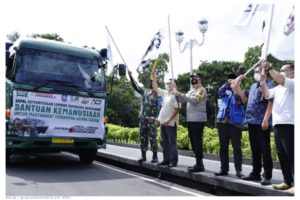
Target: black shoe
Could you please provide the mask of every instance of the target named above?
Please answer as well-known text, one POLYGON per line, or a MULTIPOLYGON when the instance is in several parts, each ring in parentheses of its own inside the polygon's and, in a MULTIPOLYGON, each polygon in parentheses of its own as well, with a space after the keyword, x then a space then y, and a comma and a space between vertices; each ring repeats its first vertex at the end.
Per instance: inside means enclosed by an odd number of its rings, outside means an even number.
POLYGON ((138 160, 138 162, 142 162, 146 161, 146 158, 141 156, 138 160))
POLYGON ((138 162, 141 162, 139 163, 146 161, 146 151, 142 151, 141 154, 142 152, 140 159, 139 157, 138 162))
POLYGON ((195 165, 192 167, 188 167, 188 172, 201 172, 205 171, 205 168, 203 167, 197 166, 199 165, 195 165))
POLYGON ((153 154, 151 162, 152 163, 158 162, 157 152, 153 152, 153 154))
POLYGON ((216 176, 227 176, 228 174, 229 173, 225 171, 221 171, 213 174, 216 176))
POLYGON ((158 162, 158 158, 156 157, 154 158, 152 158, 151 163, 155 163, 158 162))
POLYGON ((270 179, 263 178, 263 180, 259 183, 262 185, 271 185, 271 183, 270 179))
POLYGON ((242 178, 242 180, 251 181, 261 181, 261 177, 259 176, 254 176, 250 174, 250 175, 247 176, 242 178))
POLYGON ((171 163, 170 162, 169 167, 176 167, 178 165, 175 163, 171 163))
POLYGON ((241 178, 245 177, 244 176, 241 171, 237 171, 236 174, 237 177, 241 178))
POLYGON ((171 164, 170 163, 166 161, 163 161, 159 163, 156 165, 162 166, 167 165, 171 164))

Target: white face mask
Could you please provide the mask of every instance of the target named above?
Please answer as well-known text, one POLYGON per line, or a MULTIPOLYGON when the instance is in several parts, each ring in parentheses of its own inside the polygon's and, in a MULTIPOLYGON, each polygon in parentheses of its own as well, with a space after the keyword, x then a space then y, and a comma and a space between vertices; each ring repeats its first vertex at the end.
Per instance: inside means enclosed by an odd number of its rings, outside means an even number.
POLYGON ((169 90, 169 85, 167 84, 166 86, 166 90, 169 90))
POLYGON ((287 77, 286 72, 280 72, 281 75, 285 77, 287 77))
POLYGON ((258 82, 260 81, 260 74, 258 73, 254 73, 254 80, 258 82))

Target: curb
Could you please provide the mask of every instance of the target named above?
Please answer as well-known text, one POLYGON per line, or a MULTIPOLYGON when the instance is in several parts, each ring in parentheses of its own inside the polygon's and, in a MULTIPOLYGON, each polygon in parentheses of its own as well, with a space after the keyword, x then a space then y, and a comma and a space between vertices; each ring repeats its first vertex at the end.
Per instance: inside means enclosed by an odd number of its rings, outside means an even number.
MULTIPOLYGON (((107 144, 115 145, 118 146, 134 148, 138 149, 141 147, 137 144, 131 144, 115 142, 109 142, 108 140, 107 144)), ((179 150, 178 148, 178 154, 183 156, 194 157, 194 155, 193 151, 189 150, 179 150)), ((203 157, 206 159, 212 160, 216 160, 219 161, 219 155, 215 154, 203 153, 203 157)), ((242 163, 246 165, 252 165, 252 159, 248 158, 243 158, 243 159, 242 163)), ((281 169, 281 167, 279 161, 273 161, 273 168, 276 169, 281 169)), ((233 157, 230 156, 229 159, 230 162, 233 162, 233 157)), ((162 150, 160 149, 157 151, 162 152, 162 150)))
POLYGON ((176 167, 172 168, 159 166, 155 164, 148 162, 144 162, 141 164, 136 160, 132 158, 122 156, 117 154, 113 154, 105 152, 98 152, 97 156, 99 157, 98 159, 104 158, 110 160, 135 167, 149 170, 153 171, 158 172, 165 175, 172 175, 176 177, 183 178, 188 180, 192 180, 197 182, 200 184, 206 184, 210 185, 215 188, 219 187, 220 188, 245 194, 250 196, 254 195, 255 196, 288 196, 288 194, 282 191, 272 189, 272 186, 262 186, 258 183, 253 182, 245 181, 238 179, 233 175, 229 175, 225 177, 217 177, 212 174, 214 173, 207 170, 205 172, 191 173, 186 171, 186 166, 180 165, 176 167))

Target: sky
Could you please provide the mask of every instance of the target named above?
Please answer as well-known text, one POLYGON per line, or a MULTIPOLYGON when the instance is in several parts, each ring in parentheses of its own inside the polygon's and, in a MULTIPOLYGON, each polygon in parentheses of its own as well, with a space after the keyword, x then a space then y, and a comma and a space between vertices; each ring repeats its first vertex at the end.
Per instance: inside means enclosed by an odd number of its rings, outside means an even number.
MULTIPOLYGON (((34 33, 40 34, 45 33, 57 33, 67 42, 81 46, 85 45, 99 49, 106 48, 108 43, 108 36, 105 26, 107 26, 129 69, 137 76, 136 70, 151 40, 159 29, 164 29, 164 37, 160 51, 170 53, 168 25, 168 16, 170 16, 170 27, 172 59, 172 63, 175 79, 179 73, 190 72, 190 52, 188 47, 183 53, 179 53, 179 48, 175 38, 175 32, 180 30, 186 33, 182 45, 194 38, 201 43, 202 35, 198 28, 198 21, 204 18, 208 20, 208 29, 205 35, 205 40, 202 46, 196 46, 192 49, 194 70, 203 61, 243 61, 244 55, 248 48, 261 44, 263 39, 261 32, 261 20, 253 20, 248 28, 238 28, 235 23, 250 1, 220 1, 188 0, 184 1, 176 0, 111 0, 107 1, 101 0, 56 0, 48 1, 28 0, 24 1, 10 0, 6 7, 11 7, 15 9, 4 9, 4 16, 9 19, 5 21, 5 35, 17 30, 23 36, 30 35, 34 33)), ((293 0, 276 1, 275 14, 285 12, 291 6, 286 2, 293 2, 293 0)), ((111 42, 114 63, 123 63, 116 49, 111 42)), ((171 78, 171 63, 169 63, 169 72, 165 78, 171 78)), ((275 15, 273 23, 279 23, 275 15)))

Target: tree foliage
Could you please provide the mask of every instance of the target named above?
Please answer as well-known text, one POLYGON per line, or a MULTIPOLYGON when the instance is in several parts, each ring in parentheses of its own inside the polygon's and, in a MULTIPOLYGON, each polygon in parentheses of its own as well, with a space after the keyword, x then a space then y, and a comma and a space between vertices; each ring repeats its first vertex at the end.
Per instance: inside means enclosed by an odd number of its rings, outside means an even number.
MULTIPOLYGON (((107 114, 109 118, 110 123, 117 124, 122 126, 131 127, 138 127, 138 116, 140 105, 140 99, 134 95, 134 92, 132 88, 131 84, 126 77, 117 78, 119 77, 114 77, 114 82, 112 92, 108 94, 107 99, 107 114)), ((107 83, 107 91, 111 91, 111 87, 110 83, 112 79, 112 75, 106 77, 107 83)))
POLYGON ((64 40, 59 34, 55 33, 46 33, 42 34, 32 34, 31 37, 36 38, 42 38, 52 40, 64 42, 64 40))
MULTIPOLYGON (((156 72, 157 72, 157 79, 159 86, 159 87, 164 88, 164 81, 165 75, 168 71, 168 67, 167 63, 169 62, 169 55, 165 53, 161 54, 160 53, 157 59, 159 59, 158 60, 156 72)), ((143 84, 145 87, 149 88, 150 84, 150 80, 151 74, 155 60, 152 60, 151 64, 142 72, 144 73, 139 73, 138 78, 139 82, 143 84)))
POLYGON ((17 39, 21 37, 21 36, 17 31, 13 31, 13 32, 7 35, 7 37, 11 42, 15 42, 17 39))

